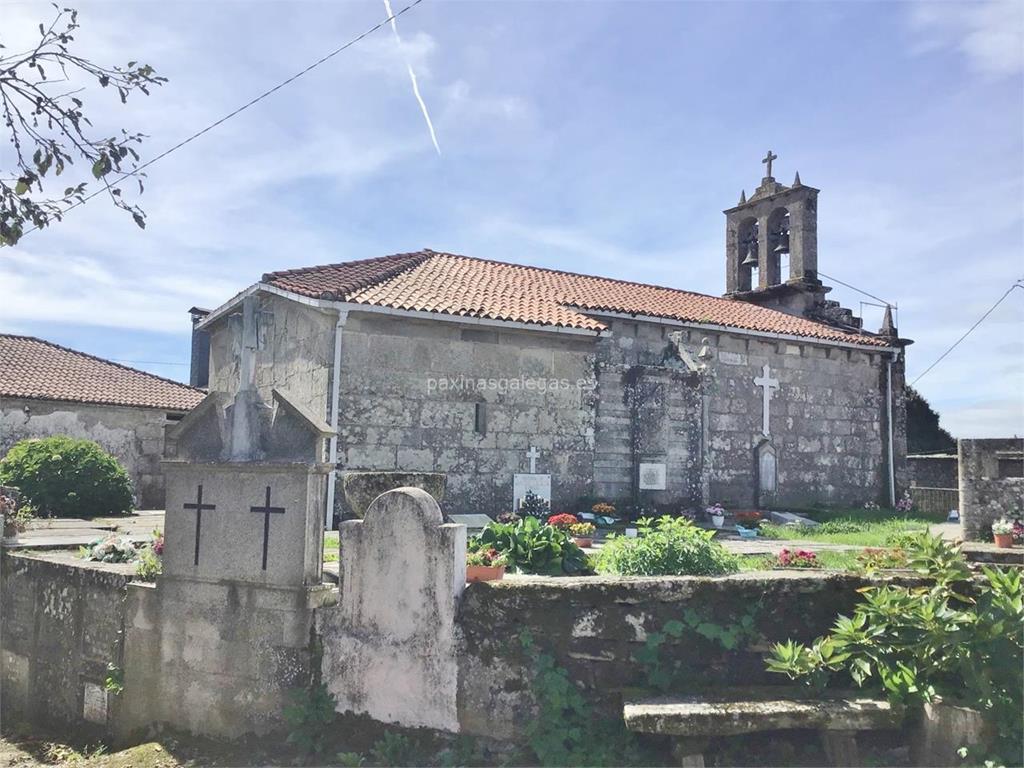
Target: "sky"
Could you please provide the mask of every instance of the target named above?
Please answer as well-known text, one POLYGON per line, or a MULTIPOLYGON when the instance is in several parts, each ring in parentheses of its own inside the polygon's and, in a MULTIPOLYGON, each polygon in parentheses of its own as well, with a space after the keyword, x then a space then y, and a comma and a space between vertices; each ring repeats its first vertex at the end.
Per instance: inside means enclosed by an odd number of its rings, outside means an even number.
MULTIPOLYGON (((907 351, 908 380, 913 381, 1024 272, 1024 2, 482 2, 425 0, 397 20, 401 43, 387 26, 152 167, 139 201, 149 216, 144 232, 101 197, 0 253, 0 331, 34 335, 169 377, 188 380, 189 306, 215 307, 272 270, 344 261, 425 248, 722 294, 725 280, 723 211, 758 186, 767 149, 777 153, 773 175, 786 184, 798 170, 804 183, 819 188, 819 269, 898 306, 899 331, 916 342, 907 351), (436 134, 435 147, 410 81, 411 67, 436 134)), ((121 106, 115 95, 93 86, 81 96, 98 131, 143 131, 145 160, 211 123, 386 18, 384 1, 300 2, 81 2, 76 51, 100 63, 148 62, 170 82, 121 106)), ((1016 289, 979 329, 916 385, 957 437, 1024 435, 1024 290, 1016 289)), ((52 13, 50 3, 0 1, 0 40, 12 51, 29 42, 52 13)), ((879 328, 882 309, 860 304, 865 296, 838 285, 830 296, 863 315, 867 329, 879 328)), ((88 180, 88 168, 81 164, 60 179, 88 180)), ((13 167, 11 148, 3 142, 0 170, 13 167)))

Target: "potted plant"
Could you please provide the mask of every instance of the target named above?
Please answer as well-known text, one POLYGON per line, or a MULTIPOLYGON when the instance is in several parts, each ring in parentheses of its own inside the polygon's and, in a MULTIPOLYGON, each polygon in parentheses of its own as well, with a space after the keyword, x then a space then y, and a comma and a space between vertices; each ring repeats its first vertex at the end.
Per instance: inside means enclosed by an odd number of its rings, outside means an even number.
POLYGON ((16 496, 0 492, 0 516, 3 522, 2 536, 6 538, 16 537, 20 533, 25 530, 29 522, 33 519, 32 510, 27 504, 19 506, 16 496))
POLYGON ((992 524, 992 532, 995 543, 998 548, 1011 548, 1013 545, 1013 538, 1014 526, 1013 522, 1004 518, 997 521, 992 524))
POLYGON ((579 523, 578 519, 575 515, 567 513, 560 513, 548 517, 547 524, 559 529, 568 530, 574 525, 579 523))
POLYGON ((720 528, 724 525, 725 515, 725 511, 719 502, 705 510, 710 518, 712 523, 715 528, 720 528))
POLYGON ((467 553, 467 566, 466 579, 468 583, 483 581, 499 580, 503 578, 507 562, 506 556, 494 548, 487 548, 467 553))
POLYGON ((569 526, 569 532, 578 547, 583 548, 590 548, 593 544, 593 538, 596 528, 592 523, 586 522, 579 522, 569 526))

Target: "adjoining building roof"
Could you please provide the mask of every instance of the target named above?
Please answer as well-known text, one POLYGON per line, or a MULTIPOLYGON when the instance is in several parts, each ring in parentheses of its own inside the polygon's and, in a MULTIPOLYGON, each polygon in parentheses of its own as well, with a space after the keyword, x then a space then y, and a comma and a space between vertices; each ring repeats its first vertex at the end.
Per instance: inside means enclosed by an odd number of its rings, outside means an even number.
POLYGON ((601 331, 609 326, 586 312, 612 312, 863 345, 890 346, 891 340, 868 334, 859 334, 742 301, 670 288, 437 252, 428 250, 336 264, 275 272, 263 275, 262 282, 301 296, 391 308, 524 323, 601 331))
POLYGON ((207 393, 186 385, 33 337, 0 333, 0 396, 155 408, 180 411, 189 410, 200 402, 207 393))

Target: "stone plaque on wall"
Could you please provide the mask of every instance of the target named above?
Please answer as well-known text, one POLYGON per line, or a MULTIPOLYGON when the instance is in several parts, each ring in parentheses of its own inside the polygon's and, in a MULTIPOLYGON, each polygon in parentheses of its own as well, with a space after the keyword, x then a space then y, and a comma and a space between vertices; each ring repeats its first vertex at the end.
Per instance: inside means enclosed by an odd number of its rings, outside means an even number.
POLYGON ((642 490, 666 490, 666 465, 663 463, 646 463, 642 462, 639 466, 639 488, 642 490))
POLYGON ((108 705, 107 691, 100 684, 86 681, 83 685, 83 719, 89 722, 105 725, 107 721, 108 705))
POLYGON ((514 477, 513 486, 513 501, 514 507, 517 511, 519 504, 528 492, 532 492, 550 504, 552 496, 551 491, 551 474, 520 474, 516 473, 514 477))

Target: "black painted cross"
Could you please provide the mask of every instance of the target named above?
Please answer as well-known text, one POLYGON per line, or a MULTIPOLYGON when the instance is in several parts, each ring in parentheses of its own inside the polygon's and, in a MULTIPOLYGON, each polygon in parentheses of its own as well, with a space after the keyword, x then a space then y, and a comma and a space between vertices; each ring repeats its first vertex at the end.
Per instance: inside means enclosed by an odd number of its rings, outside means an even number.
POLYGON ((263 540, 262 563, 262 570, 266 570, 267 564, 268 545, 269 535, 269 524, 270 514, 285 514, 285 508, 281 507, 273 507, 270 505, 271 497, 271 487, 267 486, 264 506, 254 506, 250 507, 250 512, 264 514, 264 527, 263 540))
POLYGON ((207 510, 212 511, 216 509, 216 504, 203 504, 203 487, 200 483, 197 488, 197 498, 195 503, 184 503, 183 508, 187 510, 195 510, 196 514, 195 540, 194 559, 194 565, 198 566, 199 558, 201 527, 202 511, 207 510))

